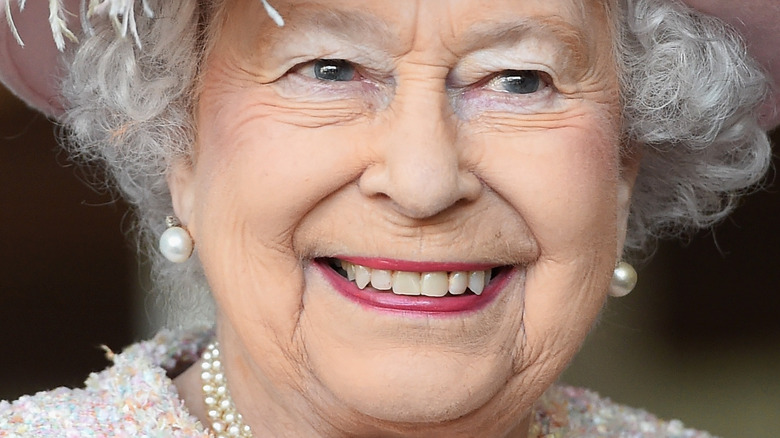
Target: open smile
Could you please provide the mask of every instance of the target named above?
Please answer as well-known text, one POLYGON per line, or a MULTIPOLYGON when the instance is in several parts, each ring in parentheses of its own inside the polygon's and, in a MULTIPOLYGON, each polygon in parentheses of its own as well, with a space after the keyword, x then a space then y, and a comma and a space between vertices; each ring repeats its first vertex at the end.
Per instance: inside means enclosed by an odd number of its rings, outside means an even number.
POLYGON ((478 310, 492 301, 502 289, 515 271, 511 266, 492 266, 484 264, 409 262, 384 259, 350 258, 327 258, 315 260, 316 264, 335 289, 350 299, 366 306, 388 310, 411 312, 420 312, 430 314, 464 312, 478 310))

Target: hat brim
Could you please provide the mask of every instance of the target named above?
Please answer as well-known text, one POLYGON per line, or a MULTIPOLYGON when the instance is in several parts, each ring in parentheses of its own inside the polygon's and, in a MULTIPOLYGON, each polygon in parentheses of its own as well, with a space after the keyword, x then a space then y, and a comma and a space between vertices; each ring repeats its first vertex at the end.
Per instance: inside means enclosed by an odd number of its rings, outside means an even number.
MULTIPOLYGON (((50 31, 48 1, 28 1, 24 11, 13 13, 13 19, 24 44, 24 48, 18 44, 7 23, 4 11, 7 0, 0 0, 0 81, 26 103, 53 118, 58 118, 64 110, 59 91, 59 83, 62 72, 61 59, 50 31)), ((761 62, 773 80, 773 91, 759 111, 759 121, 764 128, 770 129, 780 125, 780 49, 780 0, 685 0, 689 4, 707 14, 719 17, 732 25, 742 33, 752 56, 761 62)), ((79 0, 63 0, 70 29, 80 28, 78 21, 79 0)))
POLYGON ((776 0, 684 0, 689 5, 709 15, 715 16, 730 24, 741 33, 747 45, 749 53, 763 65, 773 81, 772 88, 772 93, 759 111, 759 121, 764 128, 769 129, 780 125, 780 1, 776 0))
MULTIPOLYGON (((18 11, 12 3, 12 19, 25 46, 20 46, 7 23, 4 10, 7 0, 0 0, 0 81, 23 101, 47 115, 56 118, 63 113, 63 106, 60 98, 59 85, 62 74, 61 55, 55 45, 48 19, 49 15, 48 2, 39 0, 27 2, 24 11, 18 11)), ((65 0, 63 4, 66 10, 72 13, 79 11, 79 0, 65 0)), ((69 21, 68 25, 72 28, 78 27, 78 14, 68 14, 69 21)))

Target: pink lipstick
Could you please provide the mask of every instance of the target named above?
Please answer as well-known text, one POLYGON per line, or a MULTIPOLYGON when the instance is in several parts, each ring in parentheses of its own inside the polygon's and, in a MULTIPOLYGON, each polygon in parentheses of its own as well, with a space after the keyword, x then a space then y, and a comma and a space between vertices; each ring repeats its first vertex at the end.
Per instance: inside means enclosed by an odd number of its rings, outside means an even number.
POLYGON ((517 270, 507 266, 499 266, 481 263, 441 262, 420 262, 388 259, 384 258, 339 257, 335 259, 316 259, 314 264, 333 287, 337 291, 347 298, 365 307, 375 310, 429 315, 454 316, 458 314, 477 311, 495 300, 517 270), (422 295, 400 295, 385 290, 381 291, 368 286, 361 290, 355 282, 345 277, 344 273, 333 266, 336 260, 341 260, 371 269, 424 273, 426 272, 483 271, 493 272, 492 278, 479 295, 469 292, 458 295, 449 294, 439 297, 433 297, 422 295))

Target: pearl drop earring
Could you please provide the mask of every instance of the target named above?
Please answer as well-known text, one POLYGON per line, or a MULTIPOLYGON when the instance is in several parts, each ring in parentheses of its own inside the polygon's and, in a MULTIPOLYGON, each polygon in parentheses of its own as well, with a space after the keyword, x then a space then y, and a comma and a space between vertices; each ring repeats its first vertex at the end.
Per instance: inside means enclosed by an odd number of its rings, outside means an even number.
POLYGON ((170 261, 176 263, 181 263, 189 259, 193 251, 194 242, 188 231, 184 228, 176 217, 172 216, 167 216, 165 220, 168 228, 162 233, 159 243, 159 248, 164 257, 170 261))
POLYGON ((633 290, 636 285, 638 278, 637 272, 632 265, 621 260, 614 269, 609 292, 610 296, 615 297, 622 297, 628 295, 633 290))

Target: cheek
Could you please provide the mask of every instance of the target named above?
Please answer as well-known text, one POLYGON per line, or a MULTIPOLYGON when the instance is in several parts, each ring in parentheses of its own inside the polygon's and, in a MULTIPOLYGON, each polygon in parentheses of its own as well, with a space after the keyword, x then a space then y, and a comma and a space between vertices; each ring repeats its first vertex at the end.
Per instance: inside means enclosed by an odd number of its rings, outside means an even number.
POLYGON ((311 128, 311 118, 297 117, 295 112, 287 112, 269 102, 266 92, 254 92, 259 96, 244 96, 236 101, 251 103, 246 105, 221 105, 217 111, 208 108, 204 111, 214 115, 201 130, 196 170, 200 176, 200 192, 213 194, 201 205, 206 209, 210 209, 209 203, 221 204, 229 200, 235 203, 230 208, 235 210, 234 220, 246 221, 253 229, 264 230, 265 238, 271 238, 278 244, 288 243, 295 225, 315 205, 347 182, 353 180, 361 168, 357 150, 362 142, 360 133, 348 127, 339 126, 311 128))
POLYGON ((526 223, 539 248, 539 256, 529 267, 526 288, 524 319, 525 334, 524 363, 543 364, 549 369, 537 371, 558 373, 578 348, 603 304, 608 281, 614 261, 617 235, 617 193, 619 177, 619 148, 614 136, 605 130, 588 128, 598 124, 595 120, 584 120, 580 125, 496 135, 486 141, 484 163, 492 164, 482 172, 488 184, 513 207, 526 223))
POLYGON ((614 139, 597 130, 578 127, 523 132, 509 135, 494 136, 486 141, 484 162, 490 164, 482 172, 487 183, 510 203, 526 222, 539 244, 541 256, 568 253, 575 255, 593 245, 599 247, 614 241, 616 234, 617 195, 619 171, 618 147, 614 139))
POLYGON ((233 321, 264 320, 281 331, 290 330, 300 309, 300 296, 304 287, 300 253, 294 247, 294 236, 302 218, 328 195, 353 179, 359 166, 351 165, 353 144, 342 140, 349 137, 338 127, 327 127, 314 130, 271 117, 275 110, 262 96, 204 92, 199 109, 200 114, 209 116, 199 118, 199 135, 194 167, 195 196, 193 222, 190 227, 196 241, 198 252, 220 309, 233 321), (272 293, 279 290, 287 290, 287 294, 272 293))

